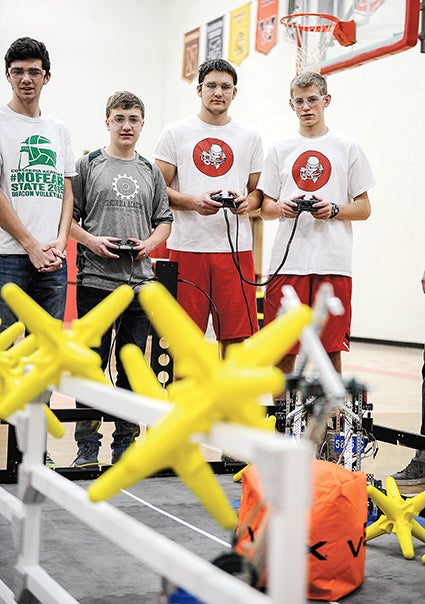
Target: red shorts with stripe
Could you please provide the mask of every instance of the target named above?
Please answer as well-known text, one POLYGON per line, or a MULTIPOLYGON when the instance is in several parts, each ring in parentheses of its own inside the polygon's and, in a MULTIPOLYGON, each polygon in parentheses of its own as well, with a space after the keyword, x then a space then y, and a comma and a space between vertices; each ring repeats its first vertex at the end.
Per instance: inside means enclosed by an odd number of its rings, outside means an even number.
MULTIPOLYGON (((207 329, 209 314, 211 313, 215 334, 218 340, 240 339, 248 337, 258 330, 256 302, 256 287, 245 283, 241 278, 230 253, 201 253, 170 250, 169 259, 178 263, 178 276, 177 299, 181 306, 204 333, 207 329)), ((251 250, 236 254, 242 275, 248 280, 254 282, 255 278, 253 256, 251 250)))
MULTIPOLYGON (((282 297, 282 286, 287 285, 293 286, 301 302, 313 307, 316 294, 321 284, 325 282, 329 283, 333 286, 334 295, 340 299, 345 310, 341 316, 329 316, 321 334, 321 340, 326 352, 349 351, 350 342, 352 280, 352 278, 338 275, 316 275, 277 275, 267 287, 264 300, 264 325, 275 319, 279 310, 282 297)), ((296 355, 299 351, 299 343, 288 353, 296 355)))

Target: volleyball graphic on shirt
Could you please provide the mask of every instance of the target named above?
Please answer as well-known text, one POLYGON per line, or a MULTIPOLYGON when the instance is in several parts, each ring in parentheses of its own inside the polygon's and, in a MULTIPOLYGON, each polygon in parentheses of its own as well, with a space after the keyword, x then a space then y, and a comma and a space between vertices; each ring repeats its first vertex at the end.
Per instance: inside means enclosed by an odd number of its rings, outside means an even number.
POLYGON ((45 147, 44 145, 51 145, 51 141, 45 137, 40 135, 32 135, 21 143, 19 163, 18 169, 40 165, 55 167, 56 165, 56 152, 51 149, 45 147))

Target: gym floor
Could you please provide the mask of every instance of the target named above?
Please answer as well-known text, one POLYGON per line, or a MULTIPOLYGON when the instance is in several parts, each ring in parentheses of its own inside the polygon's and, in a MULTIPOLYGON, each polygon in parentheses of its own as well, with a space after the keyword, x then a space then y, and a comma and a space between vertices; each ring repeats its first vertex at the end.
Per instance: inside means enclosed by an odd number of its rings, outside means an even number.
MULTIPOLYGON (((42 566, 82 604, 109 604, 132 603, 156 604, 160 603, 161 578, 109 543, 52 503, 46 500, 43 524, 43 548, 41 554, 42 566)), ((344 377, 355 377, 369 388, 369 402, 373 404, 373 417, 376 424, 418 433, 420 423, 422 349, 358 343, 353 343, 351 352, 343 355, 344 377)), ((231 536, 221 529, 176 477, 148 479, 117 495, 111 502, 120 509, 208 560, 229 551, 231 536)), ((377 602, 412 604, 423 600, 425 593, 424 567, 420 558, 425 552, 425 545, 414 539, 415 560, 404 560, 395 535, 385 535, 367 543, 366 578, 361 588, 340 600, 342 604, 369 604, 377 602)), ((375 459, 362 460, 362 469, 381 480, 405 466, 412 456, 412 450, 379 442, 379 449, 375 459)), ((5 519, 0 516, 0 578, 12 587, 15 556, 11 527, 5 519)), ((49 440, 48 449, 57 464, 63 466, 71 465, 77 451, 73 438, 73 424, 67 424, 65 437, 59 441, 49 440)), ((219 475, 219 480, 232 503, 240 500, 241 486, 233 481, 231 475, 219 475)), ((109 464, 110 456, 109 446, 111 427, 104 423, 103 429, 104 437, 101 452, 101 461, 109 464)), ((55 394, 52 407, 73 407, 73 402, 55 394)), ((4 467, 4 426, 0 426, 0 467, 4 467)), ((219 458, 217 451, 205 451, 206 459, 213 460, 219 458)), ((16 493, 16 485, 3 485, 9 492, 16 493)), ((89 482, 79 481, 80 485, 85 488, 89 482)))
MULTIPOLYGON (((354 342, 349 353, 342 353, 344 379, 354 377, 360 382, 365 384, 368 390, 368 400, 373 406, 373 414, 374 424, 419 433, 421 416, 421 385, 422 349, 414 348, 354 342)), ((412 454, 409 449, 379 442, 379 451, 375 459, 365 459, 362 463, 362 470, 375 475, 377 479, 382 479, 405 466, 412 454)), ((65 467, 71 465, 76 455, 76 447, 73 436, 74 424, 67 423, 65 436, 59 440, 49 437, 48 449, 56 464, 65 467)), ((113 424, 104 423, 101 430, 104 435, 99 458, 101 463, 110 464, 110 443, 113 424)), ((53 394, 52 408, 72 408, 75 402, 58 394, 53 394)), ((221 457, 216 451, 206 450, 205 455, 208 460, 213 461, 221 457)))

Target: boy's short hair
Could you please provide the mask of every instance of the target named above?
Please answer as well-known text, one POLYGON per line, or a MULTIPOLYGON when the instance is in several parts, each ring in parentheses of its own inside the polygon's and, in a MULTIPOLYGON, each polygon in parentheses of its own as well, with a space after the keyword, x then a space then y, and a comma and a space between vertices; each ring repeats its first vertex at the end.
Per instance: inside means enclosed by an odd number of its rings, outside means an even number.
POLYGON ((315 72, 306 72, 297 76, 291 81, 290 88, 290 96, 292 97, 295 88, 307 88, 315 84, 319 89, 321 95, 325 95, 328 94, 327 83, 326 79, 319 73, 315 72))
POLYGON ((42 62, 42 68, 46 71, 46 75, 50 75, 50 61, 49 54, 44 43, 28 37, 22 37, 13 42, 7 51, 4 58, 5 60, 6 71, 8 70, 12 62, 20 60, 33 59, 40 59, 42 62))
POLYGON ((143 101, 133 93, 126 91, 117 91, 112 95, 108 98, 106 106, 106 117, 109 117, 112 109, 120 108, 125 109, 129 109, 133 107, 137 107, 141 110, 142 118, 146 117, 145 116, 145 109, 143 101))
POLYGON ((227 61, 223 59, 212 59, 206 61, 200 65, 198 72, 198 84, 201 84, 204 80, 207 74, 213 71, 225 72, 232 76, 234 86, 238 85, 237 84, 237 73, 233 66, 227 61))

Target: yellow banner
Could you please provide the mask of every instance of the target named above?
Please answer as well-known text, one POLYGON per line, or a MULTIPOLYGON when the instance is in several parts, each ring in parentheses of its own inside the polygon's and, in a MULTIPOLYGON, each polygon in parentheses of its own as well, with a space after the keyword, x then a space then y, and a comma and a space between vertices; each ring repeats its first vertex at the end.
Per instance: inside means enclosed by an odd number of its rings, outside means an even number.
POLYGON ((198 71, 199 53, 200 27, 184 34, 184 50, 183 59, 182 78, 188 82, 192 82, 196 76, 198 71))
POLYGON ((239 66, 243 60, 249 55, 249 40, 250 18, 250 3, 249 3, 239 8, 231 11, 230 16, 229 50, 229 61, 239 66))

